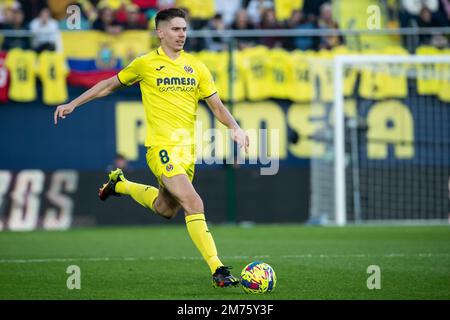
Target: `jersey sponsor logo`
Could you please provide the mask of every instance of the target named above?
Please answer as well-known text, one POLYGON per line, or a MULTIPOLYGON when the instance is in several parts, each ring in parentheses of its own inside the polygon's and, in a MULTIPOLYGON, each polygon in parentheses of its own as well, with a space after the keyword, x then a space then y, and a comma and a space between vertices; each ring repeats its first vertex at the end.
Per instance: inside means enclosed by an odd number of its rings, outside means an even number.
POLYGON ((178 77, 166 77, 164 78, 158 78, 156 79, 158 88, 159 87, 159 92, 171 92, 175 91, 180 92, 191 92, 195 91, 196 85, 196 79, 194 78, 178 77))
POLYGON ((194 78, 178 77, 174 77, 168 78, 170 77, 166 77, 164 78, 157 78, 157 86, 164 85, 186 85, 195 86, 196 84, 196 79, 194 78))
POLYGON ((191 66, 187 65, 185 65, 184 68, 184 70, 188 73, 192 74, 194 70, 193 69, 191 66))
POLYGON ((166 67, 162 65, 163 66, 161 66, 158 68, 156 68, 156 71, 160 71, 164 68, 166 67))
POLYGON ((172 164, 168 164, 166 167, 166 171, 168 171, 169 172, 173 170, 173 165, 172 164))

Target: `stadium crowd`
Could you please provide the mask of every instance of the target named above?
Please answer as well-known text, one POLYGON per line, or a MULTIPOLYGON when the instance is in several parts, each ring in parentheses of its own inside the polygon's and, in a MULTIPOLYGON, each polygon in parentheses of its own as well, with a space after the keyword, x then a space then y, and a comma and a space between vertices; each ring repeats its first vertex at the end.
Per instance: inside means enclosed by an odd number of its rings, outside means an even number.
MULTIPOLYGON (((283 0, 149 0, 67 0, 63 1, 43 0, 3 0, 0 4, 0 30, 30 30, 33 37, 13 36, 4 37, 1 49, 6 50, 13 48, 32 49, 40 52, 46 49, 57 49, 61 48, 59 31, 68 29, 67 21, 68 15, 66 10, 68 6, 73 4, 79 6, 81 15, 79 30, 98 30, 113 34, 119 34, 125 30, 151 30, 154 25, 154 18, 157 11, 163 8, 175 6, 184 8, 189 14, 189 30, 211 30, 300 29, 304 30, 323 29, 339 29, 339 24, 333 16, 332 2, 325 0, 305 0, 301 1, 283 0)), ((390 19, 396 21, 398 27, 439 27, 450 26, 450 0, 436 0, 421 2, 415 6, 410 5, 411 1, 395 1, 384 0, 390 19)), ((332 49, 344 43, 343 37, 332 35, 319 37, 282 37, 238 38, 237 42, 240 49, 259 44, 272 48, 279 47, 289 50, 309 50, 332 49)), ((226 39, 219 37, 189 39, 185 49, 192 51, 199 51, 205 49, 212 51, 221 51, 227 47, 226 39)), ((443 36, 429 36, 420 36, 420 43, 444 47, 448 46, 448 39, 443 36)))

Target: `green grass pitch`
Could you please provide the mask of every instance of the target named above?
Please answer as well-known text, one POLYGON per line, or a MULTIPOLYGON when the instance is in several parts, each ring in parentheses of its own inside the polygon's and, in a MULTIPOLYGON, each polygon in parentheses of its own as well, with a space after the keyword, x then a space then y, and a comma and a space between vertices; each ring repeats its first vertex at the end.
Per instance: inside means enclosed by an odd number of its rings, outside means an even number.
POLYGON ((321 299, 450 299, 450 226, 378 226, 310 227, 298 225, 259 225, 247 228, 234 226, 210 225, 222 261, 227 265, 232 265, 236 276, 247 263, 260 260, 269 263, 274 269, 278 279, 275 291, 265 295, 247 295, 239 288, 212 288, 209 270, 192 243, 184 226, 180 225, 165 226, 72 229, 64 232, 49 232, 41 231, 20 233, 0 232, 0 299, 218 299, 279 299, 298 300, 321 299), (66 271, 69 265, 78 265, 81 271, 81 290, 69 290, 65 284, 69 275, 66 271), (370 276, 366 269, 371 265, 378 265, 381 271, 381 289, 368 290, 366 281, 370 276))

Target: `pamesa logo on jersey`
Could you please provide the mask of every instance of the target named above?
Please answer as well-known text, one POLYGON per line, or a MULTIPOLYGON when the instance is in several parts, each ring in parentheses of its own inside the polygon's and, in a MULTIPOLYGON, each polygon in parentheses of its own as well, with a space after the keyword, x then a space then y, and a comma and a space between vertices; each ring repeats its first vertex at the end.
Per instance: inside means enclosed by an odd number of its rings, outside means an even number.
POLYGON ((185 77, 166 77, 162 78, 158 78, 156 79, 157 83, 156 83, 159 88, 159 91, 162 92, 176 91, 191 92, 195 90, 197 84, 195 78, 185 77))

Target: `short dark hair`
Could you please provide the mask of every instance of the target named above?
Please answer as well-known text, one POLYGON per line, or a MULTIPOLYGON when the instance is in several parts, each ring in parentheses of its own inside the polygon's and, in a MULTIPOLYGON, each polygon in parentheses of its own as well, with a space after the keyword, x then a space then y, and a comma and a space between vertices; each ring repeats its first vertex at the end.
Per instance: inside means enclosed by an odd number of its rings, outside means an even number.
POLYGON ((184 10, 177 8, 171 8, 167 9, 161 10, 157 13, 155 20, 155 25, 157 29, 159 24, 162 21, 169 21, 174 18, 176 17, 180 17, 181 18, 186 19, 186 13, 184 10))

